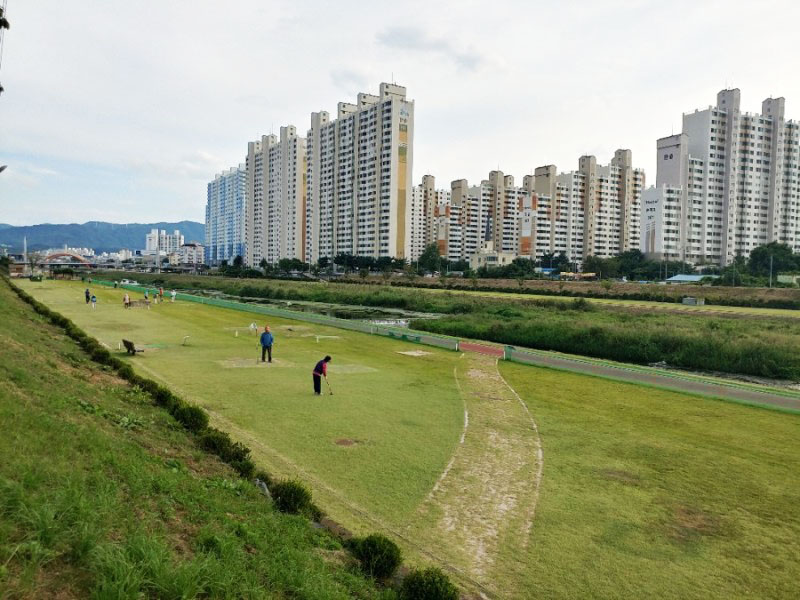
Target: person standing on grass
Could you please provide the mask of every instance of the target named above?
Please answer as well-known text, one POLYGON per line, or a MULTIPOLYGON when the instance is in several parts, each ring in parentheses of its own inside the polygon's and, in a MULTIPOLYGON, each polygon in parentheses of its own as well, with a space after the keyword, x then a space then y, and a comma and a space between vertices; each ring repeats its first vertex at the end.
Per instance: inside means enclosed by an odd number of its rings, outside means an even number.
POLYGON ((95 295, 91 295, 91 305, 92 309, 95 309, 96 307, 97 299, 95 295))
POLYGON ((90 302, 91 298, 91 294, 88 288, 86 288, 85 293, 85 299, 87 306, 90 302))
POLYGON ((176 290, 173 289, 171 292, 171 302, 174 303, 176 298, 177 294, 176 290))
POLYGON ((313 372, 314 395, 321 395, 321 378, 323 377, 327 380, 327 364, 332 360, 330 355, 326 356, 315 365, 313 372))
POLYGON ((148 301, 148 291, 146 288, 144 291, 144 300, 147 301, 148 301))
POLYGON ((264 332, 261 334, 260 341, 262 348, 262 362, 265 362, 265 355, 268 355, 269 362, 272 363, 272 347, 274 342, 274 338, 270 331, 270 327, 265 325, 264 332))
POLYGON ((130 308, 130 297, 127 291, 124 295, 123 300, 124 308, 126 309, 130 308))

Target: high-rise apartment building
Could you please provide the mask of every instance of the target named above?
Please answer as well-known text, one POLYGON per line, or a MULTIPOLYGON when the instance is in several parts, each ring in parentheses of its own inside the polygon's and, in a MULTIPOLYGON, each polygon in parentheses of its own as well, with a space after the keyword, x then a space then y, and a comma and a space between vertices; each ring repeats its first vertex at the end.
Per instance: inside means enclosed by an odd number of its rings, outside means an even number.
POLYGON ((411 209, 408 214, 408 223, 407 230, 411 232, 411 246, 408 258, 412 260, 417 260, 428 245, 438 243, 437 231, 439 216, 449 207, 451 194, 450 190, 436 189, 434 176, 430 174, 423 176, 421 184, 413 187, 411 209))
POLYGON ((514 178, 499 171, 493 171, 477 186, 470 187, 464 179, 452 182, 450 203, 438 209, 434 227, 441 254, 453 260, 467 260, 481 249, 485 242, 491 242, 495 252, 508 253, 537 260, 547 253, 565 253, 570 261, 579 262, 589 256, 611 257, 639 246, 641 192, 644 184, 643 170, 633 168, 630 150, 618 150, 608 166, 598 165, 594 156, 580 157, 578 171, 559 174, 553 165, 536 168, 534 174, 523 177, 522 186, 516 186, 514 178))
POLYGON ((761 114, 740 111, 740 89, 719 91, 715 106, 683 115, 683 133, 659 139, 657 145, 657 171, 656 186, 647 191, 641 243, 642 250, 649 255, 701 264, 728 265, 738 256, 748 257, 754 247, 775 241, 789 244, 797 252, 800 248, 800 124, 785 120, 785 98, 767 98, 762 104, 761 114))
POLYGON ((306 140, 298 136, 294 126, 280 127, 280 136, 264 135, 260 140, 249 143, 246 161, 246 211, 248 224, 247 233, 247 265, 258 266, 263 259, 273 265, 283 258, 306 260, 307 247, 305 243, 307 210, 306 205, 306 140))
POLYGON ((312 113, 306 141, 307 152, 307 195, 305 225, 306 260, 316 262, 322 257, 332 258, 341 253, 364 256, 408 258, 412 251, 411 223, 414 102, 407 99, 405 87, 382 82, 378 96, 360 93, 355 104, 339 102, 336 120, 332 120, 327 112, 312 113))
POLYGON ((178 251, 184 242, 184 237, 179 230, 174 230, 173 234, 168 234, 166 230, 152 229, 150 233, 146 234, 145 252, 157 254, 160 253, 170 254, 178 251))
POLYGON ((215 266, 226 260, 230 263, 238 256, 246 259, 247 220, 245 194, 247 174, 245 165, 241 163, 238 167, 234 167, 217 175, 213 181, 208 184, 205 227, 205 245, 206 263, 215 266))

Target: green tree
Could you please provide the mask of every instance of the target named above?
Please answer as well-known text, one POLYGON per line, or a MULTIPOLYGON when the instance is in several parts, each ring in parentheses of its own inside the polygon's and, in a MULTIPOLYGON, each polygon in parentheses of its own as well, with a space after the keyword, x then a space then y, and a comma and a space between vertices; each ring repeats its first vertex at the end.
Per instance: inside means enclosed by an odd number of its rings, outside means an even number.
POLYGON ((771 242, 771 243, 759 246, 752 250, 747 265, 747 269, 752 276, 768 277, 770 273, 770 262, 772 262, 772 272, 775 277, 779 272, 792 271, 800 268, 800 256, 795 255, 789 245, 777 242, 771 242))
POLYGON ((427 246, 420 257, 418 263, 423 270, 431 273, 439 270, 441 258, 439 254, 438 246, 434 243, 427 246))

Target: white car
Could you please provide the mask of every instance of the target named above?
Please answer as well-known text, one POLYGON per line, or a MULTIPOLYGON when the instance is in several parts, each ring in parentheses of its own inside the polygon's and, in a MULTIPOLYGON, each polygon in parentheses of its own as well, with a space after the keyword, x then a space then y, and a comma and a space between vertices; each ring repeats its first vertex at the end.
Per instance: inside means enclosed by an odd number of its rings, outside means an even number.
POLYGON ((122 285, 138 285, 138 284, 135 280, 123 279, 122 279, 120 283, 122 285))

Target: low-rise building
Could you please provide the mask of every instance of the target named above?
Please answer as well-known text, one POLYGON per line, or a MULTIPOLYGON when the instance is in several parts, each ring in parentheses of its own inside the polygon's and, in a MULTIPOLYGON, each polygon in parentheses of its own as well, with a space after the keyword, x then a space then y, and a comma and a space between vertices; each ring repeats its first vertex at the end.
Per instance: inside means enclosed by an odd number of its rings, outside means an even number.
POLYGON ((488 268, 499 267, 505 266, 511 264, 516 257, 517 259, 517 254, 513 252, 496 251, 494 248, 494 242, 490 240, 484 242, 480 250, 469 257, 469 261, 470 269, 475 270, 479 269, 484 266, 488 268))

